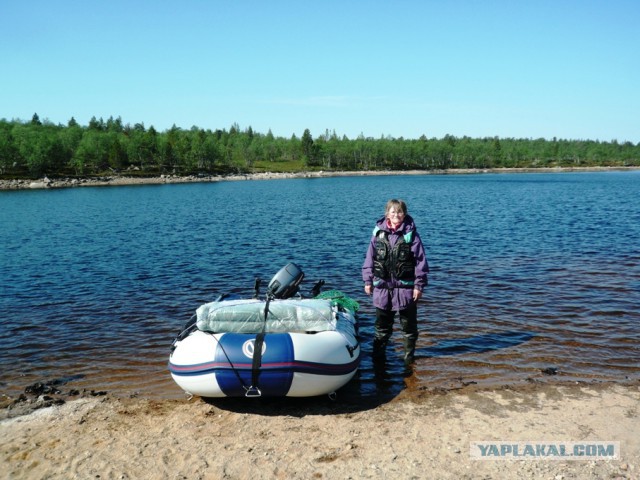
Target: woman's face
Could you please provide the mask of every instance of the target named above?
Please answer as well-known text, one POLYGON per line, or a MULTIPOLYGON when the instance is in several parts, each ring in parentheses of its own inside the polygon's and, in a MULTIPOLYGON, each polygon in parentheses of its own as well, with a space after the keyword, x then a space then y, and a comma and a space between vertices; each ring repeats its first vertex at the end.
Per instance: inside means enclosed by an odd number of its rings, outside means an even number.
POLYGON ((387 211, 387 217, 389 221, 393 227, 397 227, 404 221, 405 214, 400 208, 392 207, 387 211))

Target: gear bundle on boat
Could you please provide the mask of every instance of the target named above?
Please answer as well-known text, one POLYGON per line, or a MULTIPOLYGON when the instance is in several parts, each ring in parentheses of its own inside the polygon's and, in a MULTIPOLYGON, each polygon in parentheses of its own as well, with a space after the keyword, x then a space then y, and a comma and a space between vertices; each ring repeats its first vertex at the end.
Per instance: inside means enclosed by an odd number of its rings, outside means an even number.
POLYGON ((175 382, 188 393, 204 397, 279 396, 301 397, 331 394, 344 385, 356 374, 360 360, 360 346, 358 342, 356 312, 359 304, 338 291, 318 292, 324 282, 318 282, 313 289, 313 298, 304 298, 297 293, 304 274, 296 264, 290 263, 281 269, 269 283, 265 300, 258 299, 260 282, 256 281, 256 294, 254 299, 226 300, 222 299, 200 306, 192 319, 174 341, 170 358, 169 369, 175 382))

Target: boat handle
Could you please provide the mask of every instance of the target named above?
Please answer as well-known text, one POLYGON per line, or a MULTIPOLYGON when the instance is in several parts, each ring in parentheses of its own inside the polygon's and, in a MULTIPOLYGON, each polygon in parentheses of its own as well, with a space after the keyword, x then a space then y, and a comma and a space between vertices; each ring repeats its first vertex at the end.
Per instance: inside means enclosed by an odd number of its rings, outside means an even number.
POLYGON ((250 386, 252 387, 245 387, 246 393, 245 392, 245 397, 261 397, 262 394, 259 388, 254 386, 250 386))

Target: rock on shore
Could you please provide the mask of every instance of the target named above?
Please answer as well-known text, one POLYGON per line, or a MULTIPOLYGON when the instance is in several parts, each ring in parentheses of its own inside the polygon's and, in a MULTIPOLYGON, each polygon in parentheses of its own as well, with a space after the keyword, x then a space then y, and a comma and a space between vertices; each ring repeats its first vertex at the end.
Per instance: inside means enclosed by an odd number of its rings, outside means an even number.
POLYGON ((294 172, 282 173, 270 172, 216 176, 218 175, 192 175, 188 176, 162 175, 155 177, 105 176, 100 177, 60 178, 50 179, 46 177, 36 180, 24 179, 0 180, 0 190, 63 188, 85 186, 111 186, 206 182, 298 178, 307 178, 353 176, 412 175, 447 174, 509 173, 533 173, 603 171, 617 171, 638 170, 640 167, 575 167, 569 168, 556 167, 548 168, 478 169, 432 170, 386 171, 338 171, 294 172))

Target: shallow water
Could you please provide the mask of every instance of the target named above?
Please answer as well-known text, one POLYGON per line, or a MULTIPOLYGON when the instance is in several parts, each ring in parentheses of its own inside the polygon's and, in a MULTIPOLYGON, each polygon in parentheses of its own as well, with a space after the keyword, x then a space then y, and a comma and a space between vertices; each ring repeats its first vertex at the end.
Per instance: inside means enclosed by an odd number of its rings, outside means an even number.
POLYGON ((502 384, 546 378, 543 370, 561 380, 622 381, 640 378, 640 172, 600 173, 514 174, 326 178, 0 192, 1 285, 0 290, 0 393, 15 395, 34 382, 60 379, 69 388, 84 388, 160 398, 180 398, 183 394, 167 374, 170 343, 196 308, 223 293, 250 297, 256 276, 266 281, 290 260, 300 264, 306 273, 303 293, 319 279, 359 301, 364 353, 360 373, 344 390, 353 395, 393 395, 405 387, 399 337, 395 337, 384 369, 374 369, 369 358, 373 310, 361 287, 360 269, 371 230, 388 197, 405 198, 427 248, 431 268, 430 283, 419 309, 420 335, 413 387, 452 388, 469 383, 502 384))

